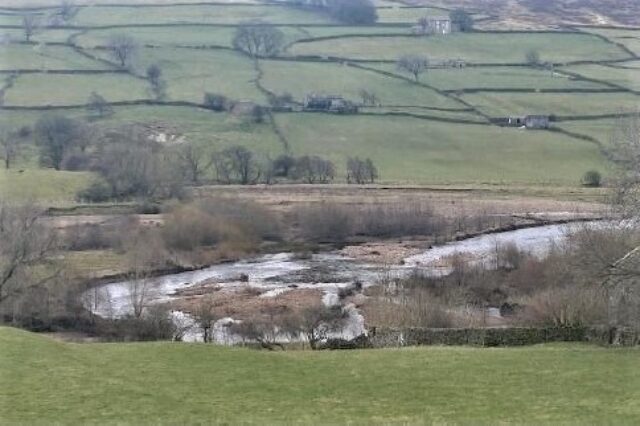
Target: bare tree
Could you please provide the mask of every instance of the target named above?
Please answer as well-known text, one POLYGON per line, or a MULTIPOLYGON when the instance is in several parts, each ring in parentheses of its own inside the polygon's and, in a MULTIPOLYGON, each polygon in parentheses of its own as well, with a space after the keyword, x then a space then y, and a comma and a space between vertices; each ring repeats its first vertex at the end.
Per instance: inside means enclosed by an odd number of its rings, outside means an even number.
POLYGON ((617 174, 613 180, 615 189, 614 200, 615 204, 626 217, 640 217, 640 110, 633 112, 621 113, 617 121, 612 135, 609 156, 617 166, 617 174))
POLYGON ((163 72, 159 65, 155 64, 151 64, 147 69, 146 74, 150 85, 150 89, 151 93, 155 100, 161 101, 167 97, 167 84, 163 77, 163 72))
POLYGON ((326 160, 318 156, 303 156, 297 159, 295 167, 295 175, 297 179, 300 179, 310 184, 319 183, 328 183, 334 180, 336 172, 334 164, 330 160, 326 160))
POLYGON ((189 181, 196 185, 200 184, 203 174, 210 169, 214 162, 212 158, 206 156, 201 148, 192 143, 188 143, 181 147, 177 151, 177 155, 189 181))
POLYGON ((68 153, 77 145, 78 141, 83 135, 81 131, 82 126, 78 121, 59 115, 45 115, 36 122, 35 129, 35 142, 40 148, 40 160, 42 164, 53 167, 57 170, 61 169, 63 161, 68 153))
POLYGON ((527 64, 532 67, 536 68, 540 66, 542 63, 541 59, 540 54, 537 50, 533 49, 530 50, 525 53, 525 59, 527 64))
POLYGON ((5 165, 5 169, 9 169, 20 153, 24 142, 30 132, 30 128, 22 128, 24 129, 16 130, 10 129, 0 132, 0 156, 3 160, 5 165))
POLYGON ((26 42, 31 42, 31 38, 35 35, 40 26, 40 17, 35 14, 25 14, 22 18, 22 26, 25 39, 26 42))
POLYGON ((45 264, 53 264, 52 255, 57 248, 55 235, 41 223, 42 211, 32 204, 20 206, 10 206, 6 204, 0 204, 0 306, 11 298, 22 294, 31 288, 44 286, 61 273, 58 267, 43 268, 38 274, 34 273, 34 267, 45 264))
POLYGON ((341 306, 335 306, 329 307, 322 305, 318 305, 313 307, 305 309, 300 315, 298 322, 301 331, 306 337, 312 349, 316 349, 319 342, 327 338, 329 333, 339 330, 344 326, 346 315, 341 306))
POLYGON ((362 100, 363 105, 374 106, 378 104, 379 104, 379 100, 375 93, 367 90, 366 89, 362 89, 358 92, 362 100))
POLYGON ((280 51, 284 43, 284 34, 278 28, 258 22, 239 25, 233 40, 233 46, 237 49, 243 51, 253 58, 264 57, 271 57, 277 55, 280 51))
POLYGON ((213 164, 216 170, 217 177, 220 182, 227 183, 238 183, 243 185, 254 184, 259 180, 262 173, 260 165, 253 153, 244 147, 240 146, 233 146, 213 155, 213 164))
POLYGON ((216 321, 222 318, 215 305, 214 299, 210 296, 205 296, 199 300, 191 313, 197 324, 202 329, 203 335, 203 341, 206 343, 213 342, 213 328, 216 321))
POLYGON ((87 107, 87 111, 92 118, 104 118, 113 115, 113 109, 109 103, 107 102, 105 98, 96 92, 92 92, 89 97, 87 107))
POLYGON ((398 70, 412 74, 416 82, 418 82, 420 78, 420 75, 427 71, 429 63, 429 61, 427 57, 420 55, 405 55, 400 57, 397 61, 396 65, 398 70))
POLYGON ((133 316, 137 318, 141 317, 145 309, 154 298, 154 290, 150 278, 153 271, 165 266, 167 257, 162 240, 158 233, 153 230, 147 230, 139 228, 134 232, 130 234, 128 239, 124 242, 129 272, 128 291, 129 300, 132 310, 133 316))
POLYGON ((138 44, 134 38, 125 34, 114 34, 109 37, 107 44, 107 48, 111 55, 118 63, 121 68, 127 68, 131 65, 138 49, 138 44))
POLYGON ((75 3, 73 0, 62 0, 56 14, 66 23, 70 22, 77 15, 79 11, 79 7, 75 3))
POLYGON ((358 157, 350 157, 347 161, 347 179, 348 183, 364 184, 367 183, 374 183, 378 176, 378 172, 371 159, 369 158, 363 160, 358 157))

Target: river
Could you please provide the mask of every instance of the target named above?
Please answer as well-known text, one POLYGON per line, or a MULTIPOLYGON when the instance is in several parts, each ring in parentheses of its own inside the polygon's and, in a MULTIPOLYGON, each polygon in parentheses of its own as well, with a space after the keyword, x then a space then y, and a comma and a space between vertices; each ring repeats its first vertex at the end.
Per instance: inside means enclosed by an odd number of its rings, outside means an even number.
MULTIPOLYGON (((383 277, 407 275, 417 270, 425 274, 441 275, 449 273, 450 269, 446 260, 456 254, 464 256, 468 261, 488 267, 495 264, 496 247, 512 245, 541 258, 556 244, 561 244, 569 234, 585 226, 594 226, 597 222, 588 222, 587 224, 549 225, 484 235, 431 248, 420 254, 407 257, 402 265, 386 266, 362 262, 335 252, 315 254, 309 258, 301 258, 289 253, 272 254, 233 263, 216 265, 200 270, 162 276, 150 279, 146 284, 150 291, 150 299, 157 302, 170 300, 176 296, 176 292, 205 282, 215 282, 219 288, 231 291, 248 287, 258 288, 264 292, 259 297, 272 297, 298 289, 320 289, 324 292, 323 301, 327 306, 339 303, 338 291, 359 281, 364 287, 376 284, 383 277)), ((95 307, 94 312, 102 317, 118 317, 131 312, 130 292, 131 284, 125 281, 104 285, 101 290, 109 301, 95 307)), ((364 320, 353 307, 349 307, 349 319, 346 328, 340 335, 345 338, 352 338, 364 332, 364 320)), ((218 342, 235 343, 233 338, 224 333, 224 325, 234 320, 228 318, 217 324, 215 336, 218 342)), ((176 317, 185 323, 189 321, 188 314, 176 313, 176 317)), ((197 340, 198 333, 190 333, 187 340, 197 340)))

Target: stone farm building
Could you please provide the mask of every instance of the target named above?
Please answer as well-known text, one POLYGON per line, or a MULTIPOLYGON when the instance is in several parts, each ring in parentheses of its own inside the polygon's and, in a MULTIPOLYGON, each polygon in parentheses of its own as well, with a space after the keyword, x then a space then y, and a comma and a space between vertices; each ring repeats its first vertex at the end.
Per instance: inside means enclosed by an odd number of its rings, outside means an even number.
POLYGON ((513 116, 498 120, 506 126, 511 127, 524 127, 528 129, 549 129, 551 121, 551 117, 547 115, 529 115, 525 116, 513 116))
POLYGON ((340 96, 330 95, 319 95, 313 94, 311 95, 307 95, 304 100, 304 110, 309 111, 321 111, 343 113, 358 113, 358 107, 349 101, 340 96))
POLYGON ((418 25, 412 27, 412 33, 420 35, 447 35, 452 33, 452 23, 450 17, 446 16, 434 16, 430 17, 425 17, 420 19, 418 25))

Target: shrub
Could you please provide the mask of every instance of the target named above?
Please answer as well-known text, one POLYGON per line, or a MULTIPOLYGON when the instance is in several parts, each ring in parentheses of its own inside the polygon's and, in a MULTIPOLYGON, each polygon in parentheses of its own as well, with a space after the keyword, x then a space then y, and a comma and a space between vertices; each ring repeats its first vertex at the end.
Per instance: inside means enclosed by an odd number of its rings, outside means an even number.
POLYGON ((212 216, 192 205, 183 207, 177 209, 167 215, 165 220, 165 224, 162 230, 162 236, 168 248, 176 250, 189 251, 199 247, 208 246, 214 246, 221 242, 228 236, 231 231, 230 224, 212 216))
POLYGON ((94 202, 96 203, 109 201, 112 196, 112 189, 107 183, 102 180, 96 180, 86 189, 82 190, 78 193, 76 198, 80 201, 89 202, 94 202))
POLYGON ((357 212, 357 225, 356 230, 359 235, 373 236, 378 237, 393 237, 415 235, 431 235, 436 232, 442 227, 442 223, 439 218, 436 218, 434 213, 430 206, 424 203, 411 201, 400 204, 392 204, 367 207, 357 212))
POLYGON ((336 204, 326 203, 320 205, 302 208, 297 211, 296 215, 301 234, 307 239, 314 241, 325 242, 342 242, 354 234, 354 222, 352 212, 346 207, 340 206, 336 204))
POLYGON ((231 102, 229 100, 226 96, 220 94, 208 93, 207 91, 204 95, 203 103, 206 108, 216 111, 225 111, 228 109, 231 102))

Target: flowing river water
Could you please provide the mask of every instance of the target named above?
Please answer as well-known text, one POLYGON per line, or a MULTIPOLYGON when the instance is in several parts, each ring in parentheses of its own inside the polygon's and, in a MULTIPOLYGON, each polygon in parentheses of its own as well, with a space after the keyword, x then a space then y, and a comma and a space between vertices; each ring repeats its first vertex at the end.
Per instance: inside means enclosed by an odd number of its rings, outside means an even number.
MULTIPOLYGON (((401 265, 389 266, 362 262, 335 252, 315 254, 309 258, 301 258, 289 253, 272 254, 238 262, 216 265, 200 270, 173 274, 152 278, 146 285, 150 290, 150 299, 156 302, 168 301, 177 296, 176 292, 201 284, 214 282, 218 288, 230 291, 252 288, 262 290, 260 297, 274 297, 286 292, 301 289, 319 289, 324 293, 323 301, 327 306, 340 303, 338 293, 341 288, 352 286, 356 281, 364 287, 373 285, 386 277, 399 277, 418 271, 424 274, 439 275, 447 274, 451 271, 447 261, 452 255, 462 255, 470 262, 483 265, 488 268, 495 264, 496 248, 513 244, 523 251, 542 257, 556 244, 560 244, 573 232, 585 226, 599 226, 597 221, 579 224, 557 224, 484 235, 431 248, 419 254, 407 257, 401 265)), ((93 307, 95 313, 104 317, 117 317, 132 312, 130 295, 132 283, 125 281, 103 285, 100 289, 109 301, 93 307)), ((337 336, 345 338, 353 338, 365 332, 363 319, 354 306, 347 306, 348 318, 347 324, 337 336)), ((223 343, 234 343, 238 341, 226 331, 233 319, 228 318, 219 321, 214 328, 214 340, 223 343)), ((195 326, 188 314, 174 311, 175 320, 195 326)), ((185 335, 185 340, 198 341, 200 334, 197 329, 185 335)))

